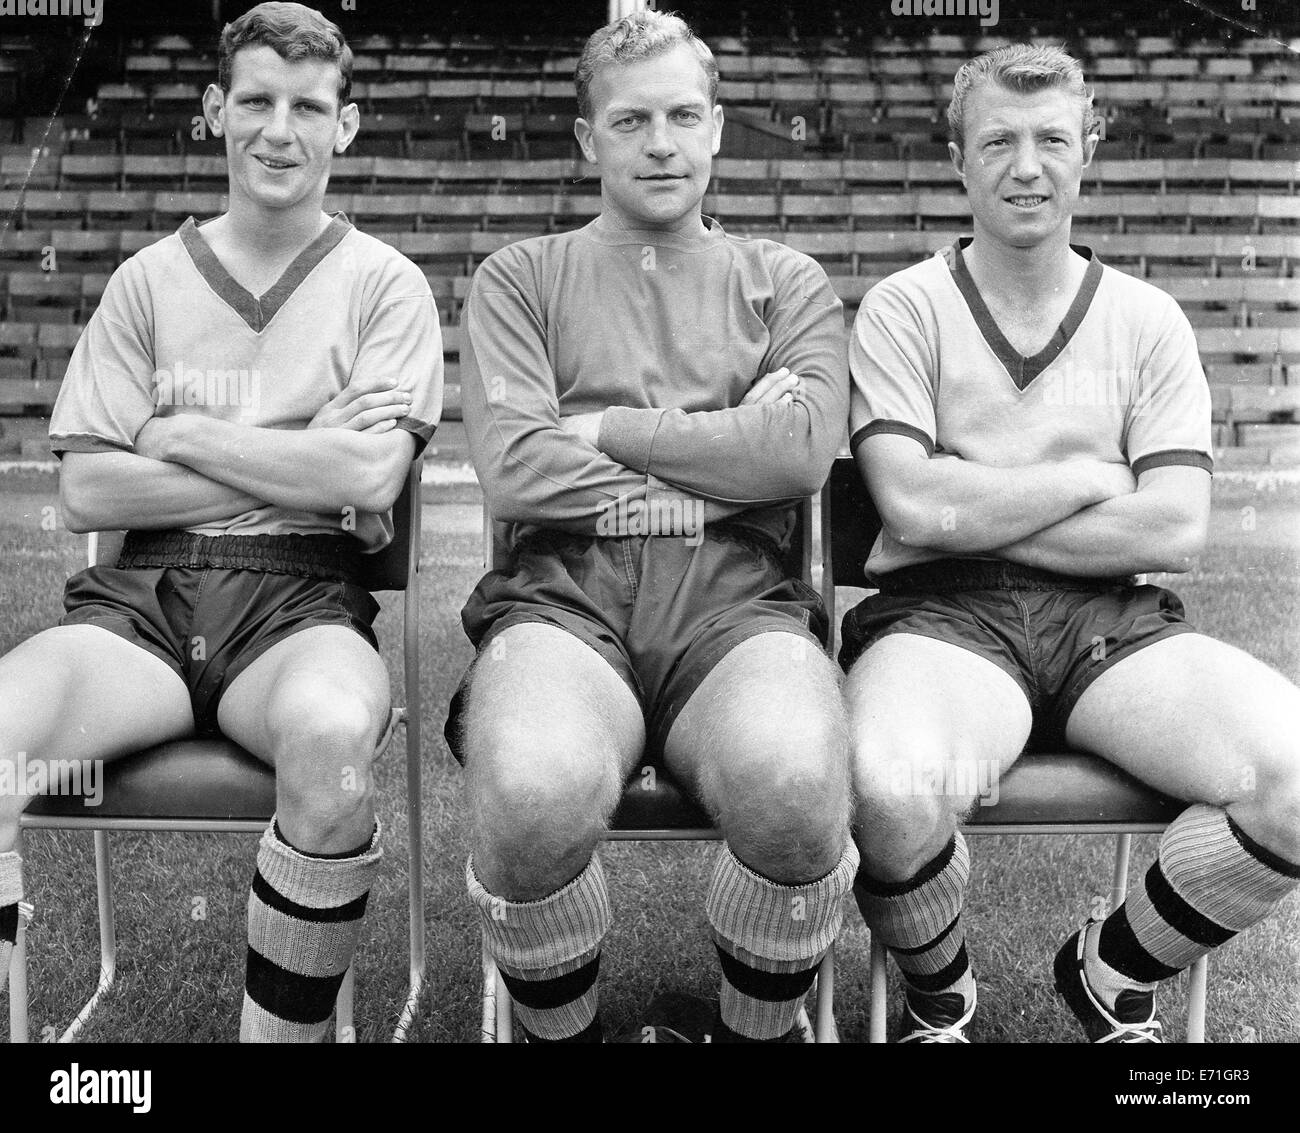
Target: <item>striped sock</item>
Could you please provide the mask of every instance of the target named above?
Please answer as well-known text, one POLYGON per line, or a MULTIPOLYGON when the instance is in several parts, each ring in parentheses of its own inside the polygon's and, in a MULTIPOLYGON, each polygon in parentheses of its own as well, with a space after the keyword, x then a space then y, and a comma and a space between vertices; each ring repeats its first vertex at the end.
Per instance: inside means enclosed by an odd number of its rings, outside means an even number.
POLYGON ((19 904, 23 895, 21 869, 21 858, 16 851, 0 852, 0 993, 4 992, 7 985, 10 965, 17 938, 19 904))
POLYGON ((842 920, 842 905, 858 866, 857 848, 850 840, 837 866, 819 880, 790 886, 769 881, 745 866, 726 845, 721 846, 705 906, 722 969, 719 1041, 766 1041, 780 1038, 792 1029, 802 1000, 809 990, 821 958, 834 941, 842 920))
POLYGON ((1198 803, 1185 811, 1164 831, 1157 858, 1141 883, 1086 941, 1085 963, 1088 982, 1101 1001, 1111 1007, 1119 993, 1128 990, 1151 992, 1158 981, 1172 976, 1241 931, 1261 921, 1300 880, 1300 865, 1288 862, 1253 840, 1220 808, 1198 803))
POLYGON ((241 1042, 323 1042, 338 991, 355 952, 371 886, 382 854, 378 823, 368 843, 349 853, 338 855, 309 855, 292 848, 282 837, 275 819, 261 839, 248 907, 248 943, 246 982, 240 1034, 241 1042))
POLYGON ((870 878, 864 870, 859 873, 854 894, 867 926, 888 947, 904 977, 910 991, 926 996, 959 993, 968 1008, 976 991, 960 916, 970 871, 970 859, 966 843, 959 830, 939 854, 906 882, 883 882, 870 878))
POLYGON ((603 870, 595 856, 581 873, 564 887, 537 901, 510 902, 489 893, 474 874, 472 855, 465 868, 469 898, 480 911, 485 940, 514 1002, 516 1015, 530 1042, 602 1042, 602 1033, 598 1010, 598 977, 601 943, 610 926, 611 918, 603 870))

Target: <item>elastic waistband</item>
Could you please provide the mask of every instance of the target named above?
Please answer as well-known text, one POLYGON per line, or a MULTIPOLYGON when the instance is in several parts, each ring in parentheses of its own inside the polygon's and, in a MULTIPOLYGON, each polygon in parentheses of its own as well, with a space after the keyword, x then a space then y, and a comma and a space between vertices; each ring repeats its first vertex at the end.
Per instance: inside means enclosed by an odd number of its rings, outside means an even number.
POLYGON ((192 569, 216 568, 292 575, 322 581, 360 583, 362 565, 360 544, 350 536, 283 534, 204 536, 176 530, 128 532, 117 563, 119 569, 187 568, 192 569))
MULTIPOLYGON (((581 552, 594 545, 632 539, 643 541, 649 538, 662 539, 681 539, 687 537, 680 535, 583 535, 552 529, 539 528, 530 531, 514 543, 513 552, 516 556, 523 551, 541 551, 559 553, 564 551, 581 552)), ((734 521, 713 521, 701 527, 700 534, 704 540, 721 540, 741 545, 764 554, 779 565, 783 562, 783 553, 777 540, 761 530, 734 521)))
POLYGON ((899 569, 874 578, 874 584, 882 593, 911 593, 977 590, 1032 590, 1036 591, 1067 590, 1101 591, 1134 585, 1130 576, 1086 577, 1067 575, 1002 561, 942 559, 899 569))

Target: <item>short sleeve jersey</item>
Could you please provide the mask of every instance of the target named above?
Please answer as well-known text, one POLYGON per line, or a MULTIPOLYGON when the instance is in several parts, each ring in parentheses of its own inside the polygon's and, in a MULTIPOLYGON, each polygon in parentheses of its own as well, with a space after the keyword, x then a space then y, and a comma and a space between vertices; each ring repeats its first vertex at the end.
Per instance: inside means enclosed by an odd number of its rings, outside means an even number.
MULTIPOLYGON (((436 309, 428 283, 418 268, 394 249, 358 231, 338 213, 318 238, 299 255, 273 287, 260 298, 252 296, 226 272, 191 217, 177 232, 131 257, 112 275, 100 304, 74 351, 51 418, 50 435, 54 452, 132 451, 139 431, 151 417, 195 413, 253 426, 278 429, 304 429, 317 411, 346 387, 376 390, 392 382, 413 396, 409 415, 398 423, 415 437, 417 453, 431 439, 441 411, 443 377, 442 346, 436 309)), ((353 533, 370 552, 392 540, 391 515, 320 513, 265 505, 223 521, 190 529, 199 535, 353 533)))
MULTIPOLYGON (((1212 470, 1210 396, 1191 327, 1175 300, 1156 287, 1101 264, 1089 248, 1074 248, 1089 261, 1079 292, 1052 340, 1032 359, 1018 355, 999 330, 962 260, 968 237, 926 261, 884 279, 868 293, 857 314, 850 344, 851 393, 850 438, 853 451, 869 436, 885 432, 911 437, 932 455, 951 455, 993 466, 1019 466, 1085 457, 1128 464, 1136 475, 1157 466, 1178 464, 1212 470)), ((899 544, 883 531, 867 561, 868 578, 946 554, 899 544)))

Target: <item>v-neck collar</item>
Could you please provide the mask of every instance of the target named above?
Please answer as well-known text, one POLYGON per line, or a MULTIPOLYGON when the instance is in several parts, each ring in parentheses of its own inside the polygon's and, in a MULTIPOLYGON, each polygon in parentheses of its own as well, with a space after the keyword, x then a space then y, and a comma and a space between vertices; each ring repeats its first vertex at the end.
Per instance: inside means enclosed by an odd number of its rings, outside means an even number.
POLYGON ((1102 277, 1102 265, 1091 248, 1071 245, 1072 249, 1088 260, 1088 266, 1077 293, 1057 330, 1044 348, 1032 357, 1024 357, 1014 349, 998 326, 978 289, 962 255, 963 249, 971 243, 973 237, 958 237, 948 258, 953 277, 985 340, 1000 360, 1019 390, 1023 390, 1057 358, 1073 336, 1086 315, 1102 277))
POLYGON ((343 212, 333 213, 331 223, 290 264, 275 283, 260 297, 254 296, 233 278, 199 232, 199 226, 191 215, 178 230, 181 240, 199 273, 219 297, 238 314, 255 333, 261 333, 304 280, 353 227, 343 212))

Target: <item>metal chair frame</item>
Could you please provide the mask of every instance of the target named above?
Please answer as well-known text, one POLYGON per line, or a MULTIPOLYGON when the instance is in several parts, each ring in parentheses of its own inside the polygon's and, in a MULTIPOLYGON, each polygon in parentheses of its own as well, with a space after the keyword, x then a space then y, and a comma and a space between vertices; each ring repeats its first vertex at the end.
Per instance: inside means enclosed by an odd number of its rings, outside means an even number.
MULTIPOLYGON (((1185 805, 1158 794, 1097 757, 1078 753, 1027 753, 1001 778, 999 804, 983 808, 960 828, 967 834, 1114 834, 1117 840, 1110 909, 1115 909, 1125 899, 1132 834, 1161 832, 1185 805), (1071 784, 1084 787, 1089 796, 1063 807, 1058 800, 1035 796, 1033 774, 1044 771, 1068 775, 1071 784), (1025 820, 1024 809, 1033 809, 1036 801, 1042 804, 1043 818, 1025 820), (1015 798, 1015 807, 1008 806, 1009 796, 1015 798)), ((852 457, 838 457, 822 494, 821 510, 823 550, 822 595, 831 619, 833 641, 837 627, 835 584, 862 586, 865 561, 882 523, 852 457)), ((870 954, 870 1043, 885 1043, 887 1022, 887 951, 872 934, 870 954)), ((1204 1043, 1209 956, 1202 956, 1190 969, 1187 1042, 1204 1043)))
MULTIPOLYGON (((250 789, 257 793, 257 803, 245 808, 249 813, 223 815, 215 786, 192 805, 199 815, 144 814, 112 817, 87 815, 81 799, 38 798, 20 820, 19 846, 26 829, 91 830, 94 838, 101 961, 97 989, 57 1040, 73 1042, 116 980, 117 950, 110 836, 113 831, 143 831, 163 833, 263 833, 274 809, 274 771, 232 742, 219 739, 220 748, 234 761, 245 797, 250 789)), ((411 464, 403 490, 393 509, 395 539, 367 570, 374 589, 404 590, 403 635, 405 706, 393 709, 393 722, 405 724, 408 834, 409 989, 392 1040, 403 1042, 414 1020, 425 981, 425 935, 423 913, 421 758, 421 700, 419 680, 419 570, 421 518, 420 461, 411 464)), ((20 907, 19 929, 10 972, 10 1032, 12 1042, 28 1042, 28 995, 25 929, 33 908, 26 904, 20 907)), ((353 1024, 354 972, 349 967, 336 1002, 336 1041, 356 1041, 353 1024)), ((116 771, 136 760, 159 754, 163 747, 182 752, 205 742, 197 739, 179 741, 115 760, 106 766, 104 799, 110 810, 116 771)), ((103 532, 90 534, 88 555, 91 566, 97 561, 103 532)))

